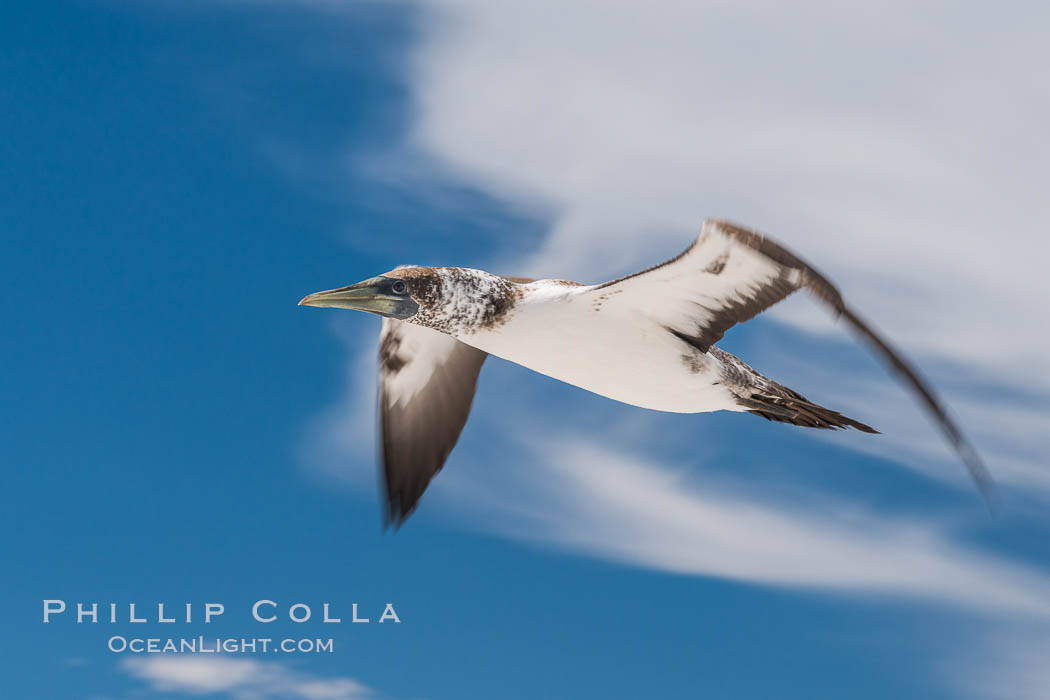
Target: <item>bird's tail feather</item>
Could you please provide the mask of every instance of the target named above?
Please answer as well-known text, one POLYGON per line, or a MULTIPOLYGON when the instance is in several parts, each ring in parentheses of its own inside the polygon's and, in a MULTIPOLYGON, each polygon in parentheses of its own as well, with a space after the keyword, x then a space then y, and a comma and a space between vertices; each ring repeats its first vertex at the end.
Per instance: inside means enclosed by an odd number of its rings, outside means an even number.
POLYGON ((868 433, 879 433, 874 428, 810 401, 797 392, 762 375, 737 357, 716 347, 711 347, 709 351, 722 367, 722 380, 736 398, 736 403, 747 411, 772 421, 783 422, 806 427, 826 429, 839 429, 852 428, 868 433))
POLYGON ((773 421, 808 427, 824 429, 839 429, 852 428, 868 433, 879 433, 876 429, 832 410, 809 401, 791 389, 777 385, 784 390, 785 395, 753 394, 749 397, 738 399, 738 404, 751 413, 773 421))

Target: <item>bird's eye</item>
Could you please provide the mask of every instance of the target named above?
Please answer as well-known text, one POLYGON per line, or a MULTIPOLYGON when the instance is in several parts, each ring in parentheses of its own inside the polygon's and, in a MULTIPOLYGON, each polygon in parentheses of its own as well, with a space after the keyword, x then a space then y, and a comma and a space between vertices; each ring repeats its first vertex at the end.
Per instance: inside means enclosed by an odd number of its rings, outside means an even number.
POLYGON ((396 294, 402 295, 406 293, 407 289, 406 283, 402 280, 396 280, 392 285, 391 290, 396 294))

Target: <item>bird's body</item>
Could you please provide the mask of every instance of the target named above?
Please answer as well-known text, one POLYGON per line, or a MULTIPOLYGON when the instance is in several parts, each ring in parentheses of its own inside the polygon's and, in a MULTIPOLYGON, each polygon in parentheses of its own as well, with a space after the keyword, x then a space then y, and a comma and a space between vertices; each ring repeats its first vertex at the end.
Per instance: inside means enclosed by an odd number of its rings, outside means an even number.
MULTIPOLYGON (((557 280, 540 280, 528 283, 509 282, 516 302, 490 324, 453 328, 451 335, 461 342, 493 355, 607 398, 643 408, 679 413, 696 413, 723 410, 743 410, 724 383, 724 367, 718 355, 700 352, 643 315, 626 324, 622 313, 601 304, 593 286, 576 285, 557 280)), ((483 280, 491 274, 480 270, 456 269, 442 273, 473 282, 483 280)))
POLYGON ((644 408, 677 413, 699 413, 723 410, 753 413, 769 420, 822 429, 853 428, 874 434, 873 428, 820 405, 757 372, 741 360, 714 345, 731 326, 751 318, 797 290, 805 287, 871 344, 912 389, 941 426, 987 497, 991 484, 983 464, 913 367, 845 304, 838 290, 813 268, 769 238, 728 222, 710 219, 691 248, 665 263, 603 284, 585 285, 567 281, 509 278, 470 268, 404 266, 356 285, 309 295, 300 304, 358 309, 384 316, 380 348, 380 425, 389 519, 399 524, 412 513, 431 478, 441 469, 468 417, 478 375, 487 355, 494 355, 610 399, 644 408))

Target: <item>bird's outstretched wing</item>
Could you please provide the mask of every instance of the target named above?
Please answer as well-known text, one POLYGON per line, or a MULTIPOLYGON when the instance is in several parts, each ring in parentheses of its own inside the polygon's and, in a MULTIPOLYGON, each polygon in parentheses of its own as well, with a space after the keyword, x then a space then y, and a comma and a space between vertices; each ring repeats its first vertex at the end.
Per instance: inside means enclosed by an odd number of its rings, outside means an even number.
POLYGON ((379 352, 379 398, 380 446, 387 506, 386 522, 398 527, 410 516, 431 479, 441 468, 455 445, 469 415, 479 373, 488 354, 437 331, 384 317, 379 352))
POLYGON ((705 353, 733 325, 748 320, 801 288, 806 288, 865 339, 915 393, 936 421, 967 467, 975 483, 990 505, 994 507, 994 485, 983 462, 948 415, 942 403, 910 363, 845 304, 839 290, 812 267, 776 242, 761 234, 726 221, 713 219, 705 222, 697 241, 679 256, 641 272, 599 285, 588 292, 600 308, 642 313, 661 322, 670 332, 705 353))

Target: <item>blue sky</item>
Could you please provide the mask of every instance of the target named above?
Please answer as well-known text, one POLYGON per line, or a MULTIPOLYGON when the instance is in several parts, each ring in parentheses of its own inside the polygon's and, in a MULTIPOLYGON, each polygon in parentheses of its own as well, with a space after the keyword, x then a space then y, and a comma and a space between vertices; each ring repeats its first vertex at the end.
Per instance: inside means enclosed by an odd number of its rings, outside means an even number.
POLYGON ((75 2, 13 6, 0 31, 4 238, 3 444, 3 606, 8 629, 0 656, 7 696, 34 698, 326 697, 439 698, 486 697, 1045 697, 1050 691, 1047 417, 1045 294, 1045 200, 1039 182, 1048 94, 1036 76, 1047 12, 985 15, 982 8, 851 11, 812 1, 796 17, 770 5, 748 11, 670 2, 641 16, 630 4, 517 7, 475 2, 426 4, 75 2), (974 437, 1003 488, 1004 512, 991 519, 941 438, 869 354, 802 298, 732 332, 722 345, 767 373, 884 431, 885 436, 818 435, 738 415, 669 416, 614 404, 497 360, 488 362, 464 438, 416 514, 398 534, 382 533, 373 464, 373 358, 377 319, 295 307, 303 294, 360 280, 407 261, 598 281, 677 254, 707 215, 725 215, 764 228, 824 267, 862 309, 922 363, 974 437), (335 654, 209 658, 203 667, 106 651, 111 634, 334 637, 335 654), (228 613, 215 625, 41 624, 42 599, 106 603, 225 603, 228 613), (260 598, 374 612, 394 602, 401 625, 253 624, 246 611, 260 598), (755 37, 745 53, 729 36, 755 37))

